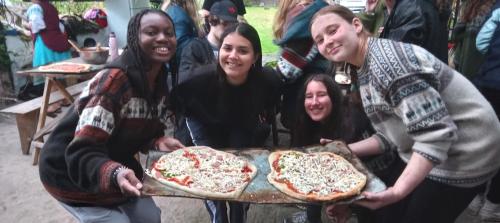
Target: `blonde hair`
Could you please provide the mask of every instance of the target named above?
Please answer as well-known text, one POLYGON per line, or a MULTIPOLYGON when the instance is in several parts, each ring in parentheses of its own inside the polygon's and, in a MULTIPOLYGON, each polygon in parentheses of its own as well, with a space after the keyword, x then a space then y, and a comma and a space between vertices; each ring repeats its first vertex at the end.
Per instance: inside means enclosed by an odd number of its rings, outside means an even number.
POLYGON ((275 12, 274 22, 272 27, 273 31, 273 34, 276 39, 278 39, 282 38, 284 31, 285 26, 287 21, 286 20, 287 16, 291 9, 292 9, 298 5, 312 2, 312 0, 279 0, 276 13, 275 12))
POLYGON ((197 30, 199 29, 200 20, 199 20, 197 12, 198 10, 198 6, 196 0, 164 0, 162 4, 161 9, 165 12, 169 6, 173 3, 184 9, 189 16, 191 18, 195 25, 197 30))

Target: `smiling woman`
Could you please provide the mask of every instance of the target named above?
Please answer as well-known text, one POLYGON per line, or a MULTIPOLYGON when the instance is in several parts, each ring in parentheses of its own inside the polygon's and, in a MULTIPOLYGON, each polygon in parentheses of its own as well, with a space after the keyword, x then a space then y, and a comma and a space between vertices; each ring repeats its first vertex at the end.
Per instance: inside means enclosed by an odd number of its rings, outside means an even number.
MULTIPOLYGON (((221 37, 221 46, 219 50, 219 59, 217 67, 208 65, 195 70, 194 77, 183 82, 173 89, 172 98, 176 112, 185 115, 187 121, 182 124, 188 132, 193 144, 197 146, 208 146, 214 148, 237 148, 262 146, 269 133, 269 125, 264 120, 266 113, 272 110, 278 101, 281 81, 273 70, 262 67, 262 56, 260 41, 257 31, 251 26, 245 23, 239 23, 228 27, 221 37)), ((248 205, 246 204, 231 202, 230 214, 231 222, 244 222, 248 205)), ((207 207, 217 207, 209 209, 211 217, 222 219, 226 219, 226 201, 207 201, 207 207)))
POLYGON ((127 37, 128 48, 114 61, 92 79, 77 100, 62 119, 45 144, 41 153, 39 169, 41 180, 45 188, 65 209, 82 222, 160 222, 160 211, 151 198, 140 196, 141 181, 144 171, 134 156, 141 148, 148 149, 156 148, 166 151, 184 147, 177 140, 163 135, 165 127, 161 120, 165 120, 168 94, 165 63, 170 61, 175 52, 176 44, 172 21, 168 15, 161 11, 148 9, 138 13, 129 21, 127 37))
POLYGON ((172 24, 168 18, 164 16, 159 14, 154 14, 152 13, 144 16, 140 23, 140 33, 139 37, 140 41, 140 47, 142 51, 146 57, 150 57, 150 62, 152 66, 157 67, 169 61, 175 53, 176 45, 175 32, 172 24))
POLYGON ((386 182, 390 187, 379 193, 364 193, 365 198, 357 203, 371 209, 380 209, 372 222, 454 222, 478 192, 483 191, 489 179, 499 179, 500 133, 500 125, 494 111, 488 102, 469 80, 445 64, 424 48, 411 44, 371 37, 366 34, 360 20, 347 8, 337 5, 326 7, 318 11, 311 20, 311 34, 321 54, 327 59, 338 62, 347 62, 358 68, 353 77, 357 82, 364 109, 376 132, 371 137, 348 145, 354 154, 363 157, 370 155, 386 153, 390 148, 397 147, 396 166, 387 168, 390 175, 399 176, 386 182))

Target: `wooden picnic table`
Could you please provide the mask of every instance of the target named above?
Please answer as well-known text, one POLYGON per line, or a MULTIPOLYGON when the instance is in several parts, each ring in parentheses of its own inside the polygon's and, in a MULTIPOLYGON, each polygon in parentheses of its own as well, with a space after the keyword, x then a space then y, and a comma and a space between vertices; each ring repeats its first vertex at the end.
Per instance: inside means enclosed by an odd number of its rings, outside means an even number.
MULTIPOLYGON (((73 103, 74 101, 73 95, 80 93, 83 87, 82 85, 78 86, 78 89, 72 89, 72 93, 67 90, 72 86, 65 87, 62 80, 81 79, 89 79, 95 75, 99 71, 103 69, 105 65, 97 65, 89 64, 90 68, 86 71, 82 72, 59 72, 43 71, 39 69, 39 67, 19 71, 15 74, 19 75, 35 77, 44 77, 45 79, 43 94, 41 97, 41 102, 36 129, 37 132, 45 127, 47 115, 47 109, 50 103, 51 96, 57 93, 61 94, 63 97, 73 103), (52 91, 54 86, 58 91, 52 91)), ((35 142, 35 152, 33 165, 37 165, 41 145, 43 145, 43 139, 38 139, 38 143, 35 142)), ((81 64, 87 64, 81 58, 77 57, 55 63, 60 63, 67 62, 81 64)))

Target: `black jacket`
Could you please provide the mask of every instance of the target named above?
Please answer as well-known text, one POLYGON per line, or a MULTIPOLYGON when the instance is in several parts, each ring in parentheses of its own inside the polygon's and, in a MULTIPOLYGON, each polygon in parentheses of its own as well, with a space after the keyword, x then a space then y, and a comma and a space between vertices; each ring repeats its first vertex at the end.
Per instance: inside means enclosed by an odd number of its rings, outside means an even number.
POLYGON ((447 16, 445 15, 440 15, 436 6, 428 0, 396 0, 395 6, 388 18, 381 33, 380 38, 384 38, 407 43, 410 43, 421 46, 445 63, 448 64, 448 55, 447 48, 448 34, 446 26, 447 16))
POLYGON ((178 77, 179 75, 178 83, 181 83, 192 77, 197 71, 195 70, 204 65, 213 64, 214 68, 217 62, 216 58, 214 54, 214 50, 206 38, 207 37, 201 38, 196 38, 191 41, 188 45, 186 45, 181 54, 180 63, 178 71, 178 77))
MULTIPOLYGON (((262 72, 249 74, 245 83, 239 86, 233 86, 227 83, 218 73, 217 69, 213 66, 206 66, 200 68, 193 78, 180 84, 172 90, 171 101, 176 112, 195 119, 202 124, 207 131, 211 134, 210 138, 217 139, 227 137, 226 132, 231 129, 236 131, 253 133, 260 121, 259 116, 274 108, 278 101, 282 83, 275 71, 271 69, 263 69, 262 72)), ((242 144, 232 145, 224 143, 216 143, 210 146, 220 146, 224 147, 233 146, 251 146, 242 144)))

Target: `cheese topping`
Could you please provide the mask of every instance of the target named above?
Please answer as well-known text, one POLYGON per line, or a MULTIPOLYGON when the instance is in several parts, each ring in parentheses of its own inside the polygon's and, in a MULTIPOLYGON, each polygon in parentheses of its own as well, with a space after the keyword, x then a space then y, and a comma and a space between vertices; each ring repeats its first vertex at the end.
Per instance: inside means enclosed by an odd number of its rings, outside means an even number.
POLYGON ((164 177, 169 178, 175 177, 180 180, 172 180, 175 182, 181 182, 186 176, 190 176, 190 181, 185 186, 211 192, 216 192, 225 193, 234 191, 238 188, 243 187, 250 181, 251 177, 248 171, 248 162, 240 157, 209 149, 198 148, 190 149, 186 148, 177 150, 161 157, 158 162, 154 165, 155 169, 161 172, 164 177))
POLYGON ((300 193, 307 194, 327 195, 336 192, 345 192, 350 191, 359 184, 360 180, 363 181, 367 178, 362 174, 355 170, 353 166, 347 162, 338 162, 343 158, 322 154, 308 154, 292 151, 281 153, 278 163, 280 170, 275 178, 279 181, 290 182, 289 187, 291 186, 300 193))

